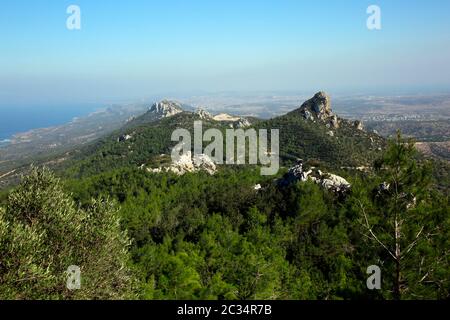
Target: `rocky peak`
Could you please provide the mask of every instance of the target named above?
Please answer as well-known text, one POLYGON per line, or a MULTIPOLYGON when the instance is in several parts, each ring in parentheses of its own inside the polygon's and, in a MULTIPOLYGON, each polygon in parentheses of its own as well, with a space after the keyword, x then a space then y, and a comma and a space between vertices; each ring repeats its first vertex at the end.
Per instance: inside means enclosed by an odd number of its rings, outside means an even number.
POLYGON ((195 112, 200 118, 200 119, 204 120, 208 120, 213 119, 213 117, 210 113, 205 110, 201 108, 198 108, 195 112))
POLYGON ((161 117, 169 117, 179 113, 183 112, 183 110, 181 106, 178 102, 167 100, 162 100, 162 101, 154 103, 151 107, 149 111, 149 112, 154 113, 161 117))
POLYGON ((325 92, 321 91, 314 95, 314 97, 310 99, 303 103, 299 110, 306 119, 313 119, 315 115, 315 117, 321 120, 326 120, 334 115, 331 108, 331 99, 325 92))

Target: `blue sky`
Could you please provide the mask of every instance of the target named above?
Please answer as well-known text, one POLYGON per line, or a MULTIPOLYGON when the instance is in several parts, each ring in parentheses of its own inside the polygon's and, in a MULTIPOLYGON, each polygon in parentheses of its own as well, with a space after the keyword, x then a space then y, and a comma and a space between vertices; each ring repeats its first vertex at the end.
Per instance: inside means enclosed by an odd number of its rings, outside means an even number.
POLYGON ((56 103, 107 102, 142 99, 155 94, 230 91, 291 90, 299 91, 318 90, 357 92, 364 90, 377 91, 407 88, 414 90, 447 90, 450 86, 450 0, 390 0, 386 1, 344 0, 315 1, 287 0, 191 0, 129 1, 83 0, 62 1, 54 0, 5 0, 0 3, 0 105, 56 103), (371 3, 381 7, 382 30, 370 32, 366 27, 366 9, 371 3), (70 31, 66 29, 67 7, 76 3, 81 9, 82 30, 70 31))

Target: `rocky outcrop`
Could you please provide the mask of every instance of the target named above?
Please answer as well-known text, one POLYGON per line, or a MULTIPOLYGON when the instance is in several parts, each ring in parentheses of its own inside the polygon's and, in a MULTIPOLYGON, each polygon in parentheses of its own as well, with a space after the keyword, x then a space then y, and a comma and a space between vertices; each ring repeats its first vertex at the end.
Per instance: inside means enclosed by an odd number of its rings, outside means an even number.
POLYGON ((312 113, 309 110, 305 109, 301 111, 303 116, 305 119, 306 120, 314 121, 315 120, 312 113))
POLYGON ((122 135, 117 138, 117 141, 120 142, 124 142, 130 140, 132 137, 132 135, 126 134, 124 135, 122 135))
POLYGON ((334 115, 332 111, 331 104, 331 100, 329 96, 324 92, 322 91, 315 94, 313 98, 310 99, 303 103, 299 110, 305 119, 312 119, 316 118, 320 120, 326 120, 334 115))
POLYGON ((225 113, 220 113, 222 114, 214 115, 213 120, 221 122, 226 122, 230 123, 230 128, 243 128, 251 126, 251 124, 249 120, 245 118, 237 116, 230 115, 225 113))
POLYGON ((339 127, 339 120, 337 116, 338 115, 335 115, 331 116, 330 122, 330 126, 334 129, 338 129, 339 127))
POLYGON ((237 127, 239 128, 243 128, 251 126, 251 124, 249 120, 245 118, 240 118, 240 119, 236 124, 237 127))
POLYGON ((212 120, 213 118, 213 117, 210 113, 205 110, 201 108, 198 108, 195 112, 200 118, 202 120, 212 120))
POLYGON ((240 120, 240 117, 234 116, 225 113, 221 113, 216 115, 212 118, 216 121, 231 122, 235 122, 240 120))
POLYGON ((177 114, 183 112, 183 110, 181 106, 178 102, 167 100, 162 100, 162 101, 154 103, 149 110, 150 113, 154 113, 159 118, 164 118, 172 116, 177 114))
POLYGON ((362 122, 362 121, 357 120, 355 121, 354 122, 354 127, 358 130, 364 131, 364 126, 362 122))
POLYGON ((336 193, 340 193, 345 192, 349 190, 351 186, 349 182, 343 178, 339 176, 333 174, 327 173, 322 173, 319 169, 319 178, 315 180, 313 179, 315 182, 319 184, 326 189, 327 189, 336 193))
POLYGON ((212 159, 208 156, 203 154, 196 154, 192 156, 191 152, 187 152, 187 153, 180 156, 180 158, 169 166, 156 168, 156 169, 147 168, 147 171, 154 173, 171 172, 179 175, 183 175, 187 173, 192 172, 206 171, 208 174, 213 175, 216 171, 216 166, 212 159))
POLYGON ((296 165, 289 169, 289 170, 282 179, 277 182, 281 186, 287 186, 297 182, 298 181, 306 181, 310 180, 314 182, 324 188, 335 193, 340 194, 344 194, 350 190, 351 184, 345 179, 337 175, 329 173, 325 173, 320 170, 316 170, 311 169, 307 170, 304 168, 303 161, 299 159, 296 165))
POLYGON ((192 161, 194 166, 194 171, 198 171, 202 170, 205 171, 211 175, 213 175, 216 171, 216 166, 213 160, 208 156, 204 154, 198 154, 200 155, 195 155, 192 157, 192 161))
POLYGON ((305 171, 303 166, 303 162, 300 158, 296 165, 290 168, 283 178, 278 183, 284 186, 285 186, 289 185, 298 181, 306 181, 308 180, 308 176, 312 173, 312 170, 308 171, 305 171))

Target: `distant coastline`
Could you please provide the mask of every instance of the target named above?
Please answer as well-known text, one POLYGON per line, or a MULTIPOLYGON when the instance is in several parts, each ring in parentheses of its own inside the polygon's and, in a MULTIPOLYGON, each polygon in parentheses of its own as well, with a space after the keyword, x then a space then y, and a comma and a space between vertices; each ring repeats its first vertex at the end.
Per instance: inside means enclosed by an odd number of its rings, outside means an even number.
POLYGON ((0 142, 0 148, 8 145, 11 141, 10 139, 1 139, 0 142))
POLYGON ((88 105, 64 106, 26 106, 16 107, 0 106, 0 147, 4 147, 11 143, 15 134, 16 135, 37 129, 51 127, 65 124, 78 117, 85 116, 102 108, 102 106, 97 104, 96 105, 86 104, 88 105))

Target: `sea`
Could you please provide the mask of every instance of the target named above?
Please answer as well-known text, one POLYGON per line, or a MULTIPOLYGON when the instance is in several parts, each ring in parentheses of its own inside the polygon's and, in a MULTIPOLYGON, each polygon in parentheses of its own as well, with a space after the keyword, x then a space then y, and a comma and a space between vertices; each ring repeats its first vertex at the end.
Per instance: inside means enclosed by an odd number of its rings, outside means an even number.
POLYGON ((19 133, 28 131, 32 129, 43 128, 64 124, 71 121, 73 118, 78 117, 85 116, 101 108, 101 106, 96 104, 81 105, 47 106, 4 106, 0 105, 0 147, 3 146, 8 145, 13 135, 19 133))

